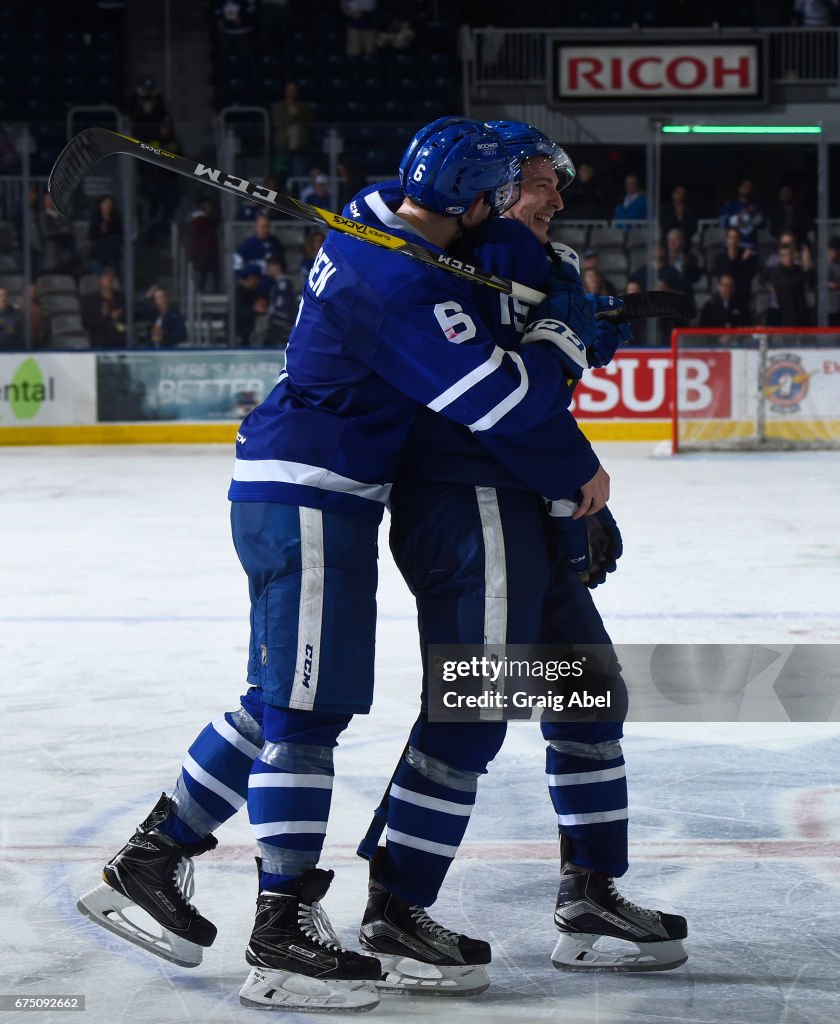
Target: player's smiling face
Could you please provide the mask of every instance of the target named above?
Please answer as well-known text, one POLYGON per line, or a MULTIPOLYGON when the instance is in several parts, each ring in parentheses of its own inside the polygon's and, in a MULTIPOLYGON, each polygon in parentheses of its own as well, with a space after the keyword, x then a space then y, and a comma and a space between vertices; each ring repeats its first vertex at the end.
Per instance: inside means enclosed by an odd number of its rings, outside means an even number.
POLYGON ((557 189, 558 179, 551 160, 546 157, 533 157, 526 160, 523 164, 520 200, 504 215, 518 220, 531 230, 542 244, 547 242, 549 225, 553 216, 564 208, 563 200, 557 189))

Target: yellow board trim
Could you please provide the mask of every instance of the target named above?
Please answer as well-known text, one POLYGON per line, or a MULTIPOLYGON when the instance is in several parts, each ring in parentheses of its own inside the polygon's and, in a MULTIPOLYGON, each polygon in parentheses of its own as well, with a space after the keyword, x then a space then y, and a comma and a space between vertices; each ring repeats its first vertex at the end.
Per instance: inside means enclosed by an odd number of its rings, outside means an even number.
MULTIPOLYGON (((124 423, 66 426, 0 427, 0 445, 63 445, 231 443, 235 441, 239 422, 212 423, 124 423)), ((660 441, 670 438, 670 422, 665 420, 631 421, 583 421, 578 423, 590 441, 660 441)))
POLYGON ((592 442, 609 441, 652 441, 656 442, 671 439, 671 423, 667 420, 584 420, 578 419, 578 424, 586 437, 592 442))
POLYGON ((0 427, 0 445, 62 445, 149 444, 234 443, 239 421, 211 423, 124 423, 66 426, 0 427))

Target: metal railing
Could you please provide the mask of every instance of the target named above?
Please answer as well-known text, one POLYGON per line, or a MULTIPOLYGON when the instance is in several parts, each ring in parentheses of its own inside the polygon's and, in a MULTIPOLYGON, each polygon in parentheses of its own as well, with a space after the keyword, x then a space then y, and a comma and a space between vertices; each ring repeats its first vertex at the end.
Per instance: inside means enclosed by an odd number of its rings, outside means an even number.
POLYGON ((637 37, 641 42, 662 37, 709 41, 728 37, 763 36, 768 40, 770 82, 786 84, 837 84, 840 80, 840 28, 801 28, 791 27, 756 30, 752 28, 654 29, 602 29, 595 35, 594 30, 490 28, 468 29, 462 41, 462 53, 467 69, 468 100, 480 100, 482 87, 513 86, 543 86, 548 72, 547 56, 551 39, 595 41, 602 45, 620 41, 626 43, 637 37))

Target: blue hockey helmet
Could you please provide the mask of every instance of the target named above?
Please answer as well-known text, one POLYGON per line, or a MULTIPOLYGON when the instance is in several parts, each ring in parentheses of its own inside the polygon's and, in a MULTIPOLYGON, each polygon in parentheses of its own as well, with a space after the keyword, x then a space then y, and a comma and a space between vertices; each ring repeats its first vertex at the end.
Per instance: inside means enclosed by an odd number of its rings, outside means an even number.
POLYGON ((483 195, 495 213, 502 213, 518 200, 518 163, 510 156, 500 135, 485 124, 461 117, 451 116, 438 119, 422 128, 413 138, 400 162, 399 179, 404 195, 420 206, 443 216, 458 216, 464 213, 476 198, 483 195))
POLYGON ((535 127, 524 122, 510 121, 489 121, 488 125, 502 136, 509 153, 519 161, 520 165, 526 160, 533 157, 542 156, 550 160, 557 175, 559 192, 565 189, 574 179, 576 172, 573 162, 564 149, 535 127))

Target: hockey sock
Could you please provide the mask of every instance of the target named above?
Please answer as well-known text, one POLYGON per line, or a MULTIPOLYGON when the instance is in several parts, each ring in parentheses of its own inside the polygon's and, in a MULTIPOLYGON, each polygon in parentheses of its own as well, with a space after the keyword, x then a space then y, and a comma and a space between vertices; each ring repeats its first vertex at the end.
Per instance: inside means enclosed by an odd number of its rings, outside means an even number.
POLYGON ((181 843, 192 844, 215 830, 244 804, 247 793, 247 783, 252 763, 263 745, 263 736, 260 722, 241 706, 237 711, 227 713, 207 726, 194 741, 185 756, 173 798, 173 813, 159 827, 161 832, 181 843))
POLYGON ((602 872, 612 877, 619 877, 627 871, 627 789, 624 758, 619 740, 615 739, 592 743, 551 739, 547 747, 546 770, 550 796, 557 816, 559 830, 569 841, 569 860, 578 867, 602 872))
POLYGON ((387 815, 387 843, 380 881, 389 890, 412 904, 428 906, 434 902, 467 828, 476 797, 477 781, 501 746, 505 731, 504 723, 453 724, 419 722, 413 728, 408 747, 396 771, 390 791, 387 815))
POLYGON ((262 860, 260 888, 280 892, 285 891, 292 880, 317 865, 323 845, 331 801, 333 778, 333 752, 340 734, 349 723, 352 715, 288 710, 265 705, 265 744, 254 762, 248 781, 248 812, 262 860))

